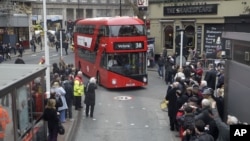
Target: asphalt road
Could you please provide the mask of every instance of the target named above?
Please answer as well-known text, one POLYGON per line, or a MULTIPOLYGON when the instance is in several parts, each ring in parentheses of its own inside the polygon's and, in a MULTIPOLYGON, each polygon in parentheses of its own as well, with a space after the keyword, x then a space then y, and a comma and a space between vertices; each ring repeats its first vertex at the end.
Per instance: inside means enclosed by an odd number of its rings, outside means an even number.
POLYGON ((102 87, 98 87, 96 91, 96 103, 94 115, 94 118, 85 117, 84 111, 82 111, 81 121, 78 125, 78 131, 76 135, 75 141, 80 141, 84 140, 91 141, 167 141, 179 141, 180 139, 174 136, 178 134, 169 130, 170 129, 168 119, 167 112, 163 112, 160 108, 160 102, 164 99, 167 88, 167 85, 158 77, 157 72, 153 71, 148 71, 149 79, 149 84, 147 87, 135 89, 130 89, 108 90, 102 87))
MULTIPOLYGON (((22 58, 26 64, 38 64, 41 57, 46 55, 45 54, 44 47, 43 50, 41 50, 38 48, 36 52, 37 53, 33 53, 30 49, 26 49, 24 53, 22 58)), ((61 55, 61 51, 59 50, 57 53, 55 47, 53 48, 49 48, 49 59, 51 66, 54 63, 58 63, 61 55)), ((62 53, 62 55, 66 63, 74 63, 74 56, 73 52, 69 49, 68 51, 68 55, 65 55, 65 52, 63 48, 62 53)), ((12 52, 11 56, 12 56, 11 60, 8 60, 1 63, 5 64, 14 64, 17 55, 14 55, 12 52)))
MULTIPOLYGON (((177 137, 176 138, 177 132, 173 132, 169 130, 169 122, 167 112, 162 111, 160 108, 160 103, 166 95, 167 86, 164 81, 159 78, 156 71, 148 71, 148 76, 149 82, 148 86, 142 88, 132 89, 127 89, 109 90, 102 87, 98 87, 96 91, 96 103, 94 115, 94 118, 86 118, 83 109, 80 121, 77 125, 77 131, 75 137, 75 141, 80 141, 84 140, 89 141, 167 141, 177 141, 181 140, 177 137)), ((39 60, 45 54, 44 51, 37 51, 37 53, 33 53, 27 50, 23 57, 26 64, 38 64, 39 60)), ((60 52, 56 52, 55 48, 50 48, 50 64, 57 62, 58 64, 61 55, 60 52)), ((74 56, 73 52, 69 50, 69 55, 65 55, 63 50, 63 57, 66 63, 74 63, 74 56)), ((2 63, 14 63, 16 57, 12 57, 12 60, 5 61, 2 63)))

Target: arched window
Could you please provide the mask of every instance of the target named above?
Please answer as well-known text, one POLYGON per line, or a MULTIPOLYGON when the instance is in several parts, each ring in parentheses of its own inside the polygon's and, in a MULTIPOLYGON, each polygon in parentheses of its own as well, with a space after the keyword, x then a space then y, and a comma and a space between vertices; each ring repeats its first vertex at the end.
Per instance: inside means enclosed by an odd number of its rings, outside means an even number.
POLYGON ((166 26, 164 30, 165 38, 164 43, 165 41, 164 46, 168 49, 173 49, 173 27, 169 25, 167 26, 166 26))

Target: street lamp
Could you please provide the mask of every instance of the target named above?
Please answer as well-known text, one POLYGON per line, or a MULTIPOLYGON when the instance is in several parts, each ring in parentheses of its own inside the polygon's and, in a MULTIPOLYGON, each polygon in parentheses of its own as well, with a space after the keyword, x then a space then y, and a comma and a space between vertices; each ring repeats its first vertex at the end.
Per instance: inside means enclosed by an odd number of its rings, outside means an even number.
POLYGON ((180 43, 180 67, 181 69, 183 64, 182 63, 183 59, 182 61, 183 57, 183 39, 184 29, 180 29, 176 30, 179 31, 181 36, 180 43))
POLYGON ((48 92, 47 98, 48 97, 50 97, 50 67, 49 52, 49 48, 47 44, 47 18, 46 14, 47 16, 46 9, 46 0, 43 0, 43 13, 44 29, 44 37, 45 53, 45 64, 47 68, 46 71, 46 92, 48 92))
POLYGON ((78 0, 78 4, 77 13, 77 18, 79 19, 80 18, 79 14, 79 10, 80 0, 78 0))
POLYGON ((120 16, 122 16, 122 6, 121 3, 122 5, 121 0, 120 1, 120 16))
POLYGON ((145 34, 147 34, 146 19, 147 18, 146 15, 143 16, 145 31, 145 34))

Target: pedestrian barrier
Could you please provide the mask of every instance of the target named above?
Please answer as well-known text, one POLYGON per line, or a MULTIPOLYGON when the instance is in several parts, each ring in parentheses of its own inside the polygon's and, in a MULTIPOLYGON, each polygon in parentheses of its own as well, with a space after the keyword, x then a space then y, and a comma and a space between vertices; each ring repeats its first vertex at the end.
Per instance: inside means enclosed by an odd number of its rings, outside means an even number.
POLYGON ((206 70, 204 71, 208 70, 208 68, 209 64, 213 64, 215 68, 216 67, 221 67, 219 68, 224 67, 225 61, 224 59, 199 59, 195 60, 187 61, 190 62, 192 64, 196 64, 197 62, 201 62, 202 64, 203 70, 206 70))

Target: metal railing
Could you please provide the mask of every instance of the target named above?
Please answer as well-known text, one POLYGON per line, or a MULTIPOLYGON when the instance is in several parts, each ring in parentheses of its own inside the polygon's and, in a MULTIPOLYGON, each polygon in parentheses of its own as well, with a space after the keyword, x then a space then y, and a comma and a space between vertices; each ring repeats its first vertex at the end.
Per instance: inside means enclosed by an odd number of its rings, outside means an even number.
POLYGON ((208 70, 208 68, 209 64, 213 64, 215 68, 216 67, 224 67, 225 61, 224 59, 198 59, 196 60, 186 61, 189 62, 192 64, 197 64, 197 62, 201 62, 202 63, 202 67, 204 71, 208 70))

